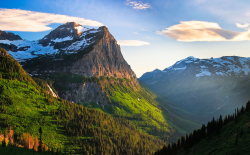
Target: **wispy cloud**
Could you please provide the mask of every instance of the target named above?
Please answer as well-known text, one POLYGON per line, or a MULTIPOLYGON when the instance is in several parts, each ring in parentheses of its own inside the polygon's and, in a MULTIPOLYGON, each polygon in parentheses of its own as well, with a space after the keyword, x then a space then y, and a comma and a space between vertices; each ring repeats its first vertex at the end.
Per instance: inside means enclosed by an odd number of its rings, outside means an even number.
POLYGON ((127 0, 126 3, 126 4, 134 9, 140 10, 144 10, 150 8, 151 6, 151 5, 147 3, 143 3, 142 1, 132 0, 127 0))
POLYGON ((174 25, 167 28, 157 33, 159 33, 165 35, 174 39, 178 41, 190 42, 199 41, 243 41, 250 40, 250 31, 238 32, 222 29, 219 24, 211 22, 199 21, 183 21, 179 23, 181 24, 174 25))
POLYGON ((250 24, 248 23, 243 24, 239 23, 236 23, 236 25, 238 28, 245 29, 249 29, 250 24))
POLYGON ((49 24, 56 23, 76 22, 82 25, 91 26, 99 26, 103 25, 103 24, 97 21, 82 18, 64 15, 47 13, 37 12, 24 10, 16 9, 0 9, 0 30, 17 31, 22 31, 37 32, 46 31, 52 29, 52 28, 48 26, 49 24))
POLYGON ((119 40, 118 43, 119 45, 124 46, 143 46, 150 45, 150 43, 148 42, 143 41, 139 40, 119 40))

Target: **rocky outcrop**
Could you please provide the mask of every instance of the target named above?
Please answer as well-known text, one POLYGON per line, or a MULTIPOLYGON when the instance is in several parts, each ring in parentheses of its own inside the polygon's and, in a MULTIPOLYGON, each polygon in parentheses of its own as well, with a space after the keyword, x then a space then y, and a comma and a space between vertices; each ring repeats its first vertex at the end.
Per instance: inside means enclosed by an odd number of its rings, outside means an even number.
POLYGON ((105 92, 103 92, 101 87, 98 83, 94 82, 85 82, 80 84, 78 83, 67 83, 65 84, 68 89, 64 91, 59 91, 59 96, 60 96, 67 100, 78 103, 85 103, 92 104, 94 103, 98 105, 107 105, 108 103, 109 102, 105 92))

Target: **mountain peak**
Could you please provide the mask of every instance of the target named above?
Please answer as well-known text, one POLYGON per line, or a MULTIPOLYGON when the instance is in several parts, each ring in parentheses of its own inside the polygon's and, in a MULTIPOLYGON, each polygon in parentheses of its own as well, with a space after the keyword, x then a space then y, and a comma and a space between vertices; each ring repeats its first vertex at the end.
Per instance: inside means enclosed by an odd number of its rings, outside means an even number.
POLYGON ((79 35, 86 29, 88 28, 84 27, 80 24, 73 22, 68 22, 58 27, 57 29, 64 30, 62 31, 68 30, 72 32, 70 33, 77 33, 79 35))
POLYGON ((63 41, 74 40, 79 38, 83 32, 89 30, 90 28, 85 27, 77 23, 73 22, 69 22, 64 24, 63 24, 59 26, 39 41, 39 43, 40 43, 45 46, 49 45, 52 42, 59 42, 63 41))
POLYGON ((199 60, 199 59, 192 56, 190 56, 188 57, 177 62, 177 63, 180 62, 184 62, 188 63, 199 60))
POLYGON ((185 74, 185 76, 188 76, 197 78, 213 76, 242 76, 249 75, 250 73, 250 58, 245 57, 233 56, 224 56, 219 58, 201 59, 193 57, 188 57, 175 63, 175 64, 167 68, 162 71, 156 71, 158 72, 153 71, 149 73, 145 73, 142 77, 142 78, 153 77, 164 76, 176 74, 185 74))
POLYGON ((9 32, 1 31, 0 29, 0 40, 8 40, 12 41, 15 40, 21 40, 23 39, 19 36, 13 33, 9 32))

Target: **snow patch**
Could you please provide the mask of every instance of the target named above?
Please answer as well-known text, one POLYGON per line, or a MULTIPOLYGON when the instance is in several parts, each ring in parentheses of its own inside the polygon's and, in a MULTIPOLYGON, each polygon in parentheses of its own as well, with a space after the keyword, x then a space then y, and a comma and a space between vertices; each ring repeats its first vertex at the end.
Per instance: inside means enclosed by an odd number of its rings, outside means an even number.
POLYGON ((196 77, 211 76, 212 75, 211 72, 210 72, 206 69, 202 69, 204 70, 200 70, 202 71, 198 74, 196 74, 196 77))
POLYGON ((70 51, 76 51, 81 49, 84 48, 89 45, 87 42, 88 41, 84 39, 80 41, 77 41, 73 43, 69 46, 63 49, 63 50, 70 51))
POLYGON ((174 67, 173 70, 184 70, 188 67, 185 66, 183 67, 178 68, 174 67))
POLYGON ((225 74, 221 72, 216 72, 215 74, 219 76, 224 76, 225 74))
POLYGON ((52 96, 57 98, 58 96, 47 83, 47 86, 49 89, 52 95, 52 96))
POLYGON ((57 42, 62 42, 74 39, 70 36, 66 36, 68 37, 61 38, 57 38, 53 40, 50 41, 57 42))
POLYGON ((8 51, 10 55, 14 57, 16 60, 21 61, 25 61, 25 60, 37 57, 40 55, 51 54, 49 55, 54 54, 58 52, 58 50, 53 47, 48 45, 49 46, 43 46, 38 43, 38 41, 34 41, 20 40, 8 41, 10 40, 0 40, 0 43, 11 45, 13 45, 17 47, 17 49, 18 49, 22 48, 23 49, 16 52, 10 51, 8 51))

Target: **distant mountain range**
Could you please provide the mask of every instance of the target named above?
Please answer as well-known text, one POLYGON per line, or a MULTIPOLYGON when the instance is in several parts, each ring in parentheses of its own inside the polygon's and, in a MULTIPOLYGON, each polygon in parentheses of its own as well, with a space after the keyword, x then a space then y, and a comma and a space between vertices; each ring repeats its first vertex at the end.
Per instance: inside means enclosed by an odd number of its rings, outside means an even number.
MULTIPOLYGON (((162 76, 167 76, 174 73, 183 73, 188 74, 185 76, 194 76, 198 78, 202 77, 215 76, 241 76, 248 75, 250 72, 250 58, 241 57, 235 56, 225 56, 220 58, 200 59, 193 57, 188 57, 175 63, 175 64, 163 70, 162 71, 157 69, 152 72, 145 73, 141 78, 141 79, 145 79, 152 80, 159 78, 162 76)), ((153 83, 155 81, 151 81, 153 85, 153 83)))
POLYGON ((220 58, 200 59, 192 57, 189 57, 177 62, 173 65, 163 70, 156 70, 146 73, 139 79, 142 84, 158 95, 158 99, 162 105, 167 107, 167 109, 181 116, 185 119, 187 119, 199 124, 205 123, 213 118, 218 116, 233 113, 235 108, 243 106, 250 98, 250 58, 239 57, 235 56, 225 56, 220 58))

